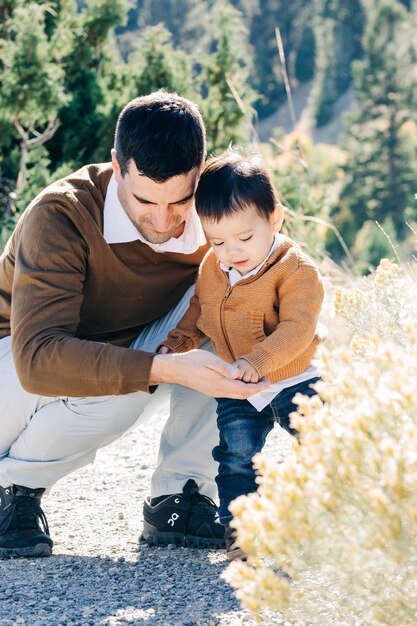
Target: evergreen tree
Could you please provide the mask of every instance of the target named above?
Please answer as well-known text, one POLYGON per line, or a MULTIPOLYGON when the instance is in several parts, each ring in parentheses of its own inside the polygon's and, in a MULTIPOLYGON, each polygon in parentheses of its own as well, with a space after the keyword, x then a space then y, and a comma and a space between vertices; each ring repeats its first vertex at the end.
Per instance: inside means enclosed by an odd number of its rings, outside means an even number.
POLYGON ((82 12, 71 14, 68 30, 72 35, 71 48, 63 60, 65 75, 65 88, 69 96, 67 104, 61 108, 59 114, 61 126, 50 145, 51 157, 56 166, 69 161, 72 167, 78 167, 86 163, 107 160, 113 141, 114 124, 121 107, 125 102, 128 89, 128 78, 114 38, 114 28, 125 21, 128 5, 126 0, 88 0, 82 12))
POLYGON ((240 12, 223 0, 215 3, 210 16, 212 27, 212 50, 202 61, 202 73, 203 99, 201 103, 202 113, 207 127, 208 147, 209 152, 217 152, 224 149, 231 143, 247 142, 248 130, 245 126, 252 114, 252 103, 255 97, 254 93, 248 86, 249 62, 246 52, 248 48, 247 39, 247 33, 240 12))
POLYGON ((290 75, 298 81, 302 82, 313 79, 315 69, 316 47, 315 33, 313 28, 314 6, 314 1, 302 2, 299 11, 294 18, 291 31, 292 51, 290 55, 290 75))
POLYGON ((48 28, 53 12, 49 4, 16 0, 7 7, 6 18, 1 27, 0 46, 1 70, 0 111, 1 127, 5 130, 0 139, 1 163, 4 177, 16 180, 15 189, 18 195, 17 201, 19 206, 19 196, 28 184, 31 151, 38 149, 51 139, 59 124, 59 110, 66 101, 66 97, 63 84, 64 74, 62 63, 62 56, 65 52, 65 38, 56 38, 53 29, 48 28))
POLYGON ((143 5, 140 11, 138 11, 138 24, 140 29, 143 30, 149 26, 155 26, 162 23, 172 36, 172 43, 175 48, 181 47, 188 52, 192 52, 195 45, 206 29, 204 23, 203 14, 207 13, 209 5, 208 0, 142 0, 143 5), (196 12, 200 18, 198 26, 195 21, 196 12))
POLYGON ((132 88, 131 97, 144 95, 159 89, 176 92, 185 97, 193 97, 191 74, 191 61, 184 52, 174 49, 170 32, 161 24, 145 29, 136 51, 129 56, 128 70, 131 75, 132 88))
POLYGON ((264 117, 276 109, 279 102, 285 98, 285 89, 283 81, 275 31, 277 26, 280 30, 287 61, 287 71, 290 78, 303 80, 311 77, 311 64, 314 58, 314 44, 308 24, 310 14, 311 0, 296 0, 289 2, 282 0, 258 0, 258 5, 250 23, 250 41, 253 47, 254 55, 254 72, 252 78, 252 85, 262 95, 256 105, 260 117, 264 117), (297 53, 301 47, 301 55, 297 53))
POLYGON ((351 70, 352 60, 359 58, 362 52, 361 41, 365 16, 362 7, 361 0, 316 0, 315 32, 316 54, 314 86, 312 94, 312 109, 316 125, 320 126, 328 122, 331 118, 334 104, 337 99, 350 86, 352 77, 351 70))
POLYGON ((348 160, 345 167, 345 183, 341 197, 341 212, 337 218, 344 214, 345 223, 350 215, 349 229, 351 236, 368 220, 376 220, 383 225, 388 220, 392 220, 397 237, 403 238, 406 228, 405 221, 415 216, 415 204, 414 195, 417 190, 417 165, 416 154, 417 134, 415 122, 415 114, 417 99, 415 24, 402 6, 391 0, 377 0, 371 9, 364 40, 365 59, 354 64, 354 82, 356 97, 356 107, 350 118, 350 128, 345 138, 348 160))

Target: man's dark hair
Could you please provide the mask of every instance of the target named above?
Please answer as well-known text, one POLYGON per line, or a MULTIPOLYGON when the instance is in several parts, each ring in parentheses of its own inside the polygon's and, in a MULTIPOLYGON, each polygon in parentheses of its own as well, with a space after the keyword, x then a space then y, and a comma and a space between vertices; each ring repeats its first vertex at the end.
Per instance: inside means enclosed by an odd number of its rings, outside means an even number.
POLYGON ((196 191, 195 202, 197 211, 200 216, 210 220, 218 222, 224 217, 248 207, 253 206, 261 217, 268 218, 275 211, 278 201, 270 173, 258 156, 245 156, 234 149, 230 149, 220 155, 209 160, 203 171, 196 191))
POLYGON ((169 93, 161 90, 146 96, 136 98, 127 104, 119 115, 115 135, 115 148, 122 175, 127 174, 129 162, 133 160, 140 174, 159 182, 163 182, 174 176, 185 174, 197 166, 201 166, 205 157, 205 129, 203 120, 197 106, 192 102, 173 93, 169 93))

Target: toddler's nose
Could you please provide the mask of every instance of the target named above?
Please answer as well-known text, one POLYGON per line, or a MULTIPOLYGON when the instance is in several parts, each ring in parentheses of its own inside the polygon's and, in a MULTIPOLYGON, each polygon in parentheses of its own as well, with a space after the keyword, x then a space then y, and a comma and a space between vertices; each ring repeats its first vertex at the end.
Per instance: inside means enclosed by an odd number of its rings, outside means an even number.
POLYGON ((232 258, 238 257, 241 253, 241 247, 237 241, 236 243, 232 243, 228 245, 227 249, 228 255, 232 258))

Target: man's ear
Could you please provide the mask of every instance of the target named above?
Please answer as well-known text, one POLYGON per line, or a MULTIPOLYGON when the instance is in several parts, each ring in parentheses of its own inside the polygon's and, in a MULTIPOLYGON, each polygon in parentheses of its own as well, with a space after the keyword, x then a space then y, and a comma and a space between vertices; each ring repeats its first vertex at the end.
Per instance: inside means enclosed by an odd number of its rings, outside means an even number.
POLYGON ((197 166, 197 184, 200 178, 202 173, 205 166, 205 165, 204 161, 200 166, 197 166))
POLYGON ((284 218, 284 211, 282 205, 278 202, 276 205, 274 212, 272 215, 272 221, 274 229, 275 232, 279 232, 282 226, 284 218))
POLYGON ((120 166, 120 165, 117 158, 116 150, 113 148, 111 151, 112 162, 112 166, 115 178, 117 183, 119 183, 122 177, 120 166))

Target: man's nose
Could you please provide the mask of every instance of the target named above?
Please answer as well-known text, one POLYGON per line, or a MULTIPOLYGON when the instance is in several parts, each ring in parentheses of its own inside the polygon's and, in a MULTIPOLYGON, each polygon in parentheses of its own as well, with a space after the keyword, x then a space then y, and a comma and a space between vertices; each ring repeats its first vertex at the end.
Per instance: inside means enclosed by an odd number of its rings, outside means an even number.
POLYGON ((152 213, 152 224, 154 228, 157 232, 166 232, 170 228, 172 221, 172 215, 169 207, 160 206, 154 209, 152 213))

